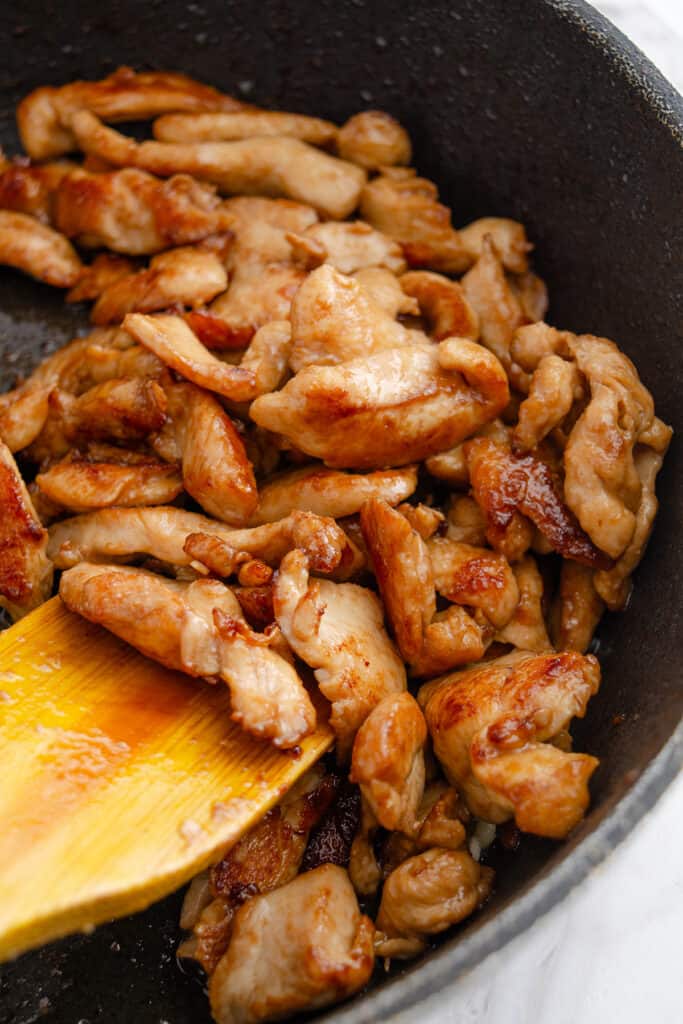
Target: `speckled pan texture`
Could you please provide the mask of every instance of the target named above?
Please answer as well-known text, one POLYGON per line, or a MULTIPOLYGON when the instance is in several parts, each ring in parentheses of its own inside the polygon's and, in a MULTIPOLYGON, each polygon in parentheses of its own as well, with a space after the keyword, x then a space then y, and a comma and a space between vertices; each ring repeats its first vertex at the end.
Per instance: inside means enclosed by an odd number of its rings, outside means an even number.
MULTIPOLYGON (((458 225, 483 214, 508 215, 524 221, 537 246, 536 263, 552 294, 551 323, 613 337, 633 359, 656 400, 658 413, 681 434, 683 426, 683 102, 639 52, 600 16, 581 3, 544 0, 455 0, 406 4, 341 0, 178 3, 174 0, 67 4, 27 1, 1 7, 0 140, 10 153, 16 145, 12 111, 18 98, 37 85, 103 75, 120 63, 181 70, 256 102, 342 120, 363 106, 385 107, 404 122, 413 136, 419 169, 440 184, 458 225)), ((577 747, 601 756, 591 812, 575 836, 562 846, 530 839, 500 868, 497 895, 487 909, 419 962, 374 984, 371 991, 322 1016, 340 1022, 386 1021, 449 983, 560 900, 637 822, 681 765, 683 734, 674 735, 683 709, 680 591, 682 576, 680 440, 675 439, 659 482, 661 514, 627 614, 605 620, 599 635, 605 684, 576 730, 577 747)), ((66 940, 3 969, 0 985, 0 1022, 22 1024, 44 1018, 57 1024, 105 1021, 109 1024, 199 1024, 208 1017, 200 985, 180 973, 174 955, 179 900, 176 896, 140 915, 100 929, 94 936, 66 940)), ((0 276, 0 378, 3 384, 72 334, 79 315, 63 306, 61 296, 5 270, 0 276)))

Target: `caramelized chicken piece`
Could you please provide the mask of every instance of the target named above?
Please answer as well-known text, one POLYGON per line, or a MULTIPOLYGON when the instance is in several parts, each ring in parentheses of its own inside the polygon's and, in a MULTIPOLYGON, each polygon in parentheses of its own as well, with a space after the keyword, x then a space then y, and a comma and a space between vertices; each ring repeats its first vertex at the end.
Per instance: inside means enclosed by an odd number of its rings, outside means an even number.
POLYGON ((466 839, 465 826, 470 818, 469 812, 456 790, 441 781, 431 783, 426 787, 418 807, 415 821, 410 833, 414 839, 416 850, 435 847, 451 850, 459 850, 464 846, 466 839))
POLYGON ((565 557, 593 567, 609 567, 609 558, 595 547, 562 499, 551 468, 534 455, 516 456, 502 443, 483 438, 477 438, 468 442, 465 448, 473 493, 487 520, 487 539, 495 549, 506 555, 509 561, 516 561, 530 545, 533 538, 528 519, 535 524, 553 548, 565 557))
POLYGON ((557 355, 551 354, 541 359, 531 378, 528 395, 519 408, 518 422, 513 431, 512 440, 515 451, 525 452, 534 448, 564 420, 576 402, 582 400, 584 393, 582 378, 576 366, 557 355))
POLYGON ((417 468, 413 466, 387 470, 380 470, 366 474, 352 474, 324 468, 319 465, 315 465, 277 475, 260 488, 258 508, 250 520, 254 524, 277 521, 291 510, 307 511, 337 519, 356 514, 369 498, 376 497, 384 499, 392 506, 408 498, 414 491, 417 484, 417 468))
POLYGON ((524 227, 521 223, 507 218, 491 217, 484 217, 474 221, 459 230, 460 238, 473 265, 487 250, 487 237, 491 239, 506 270, 518 275, 525 275, 528 270, 528 253, 534 247, 528 242, 524 227))
POLYGON ((480 547, 484 546, 486 542, 486 520, 479 506, 470 495, 453 495, 451 500, 448 512, 446 537, 454 541, 480 547))
POLYGON ((375 853, 373 842, 378 823, 366 800, 361 797, 361 819, 358 829, 351 846, 348 868, 349 876, 356 892, 363 896, 371 896, 376 893, 382 879, 382 872, 375 853))
POLYGON ((291 1013, 319 1008, 344 998, 363 987, 371 975, 374 963, 372 922, 360 913, 354 892, 345 870, 328 864, 306 873, 274 891, 249 900, 236 913, 229 947, 210 979, 209 992, 212 1013, 218 1024, 255 1024, 260 1021, 279 1019, 291 1013))
POLYGON ((454 603, 480 609, 488 621, 498 629, 502 629, 511 619, 519 602, 520 596, 515 575, 504 556, 485 548, 457 542, 447 537, 436 537, 429 540, 427 546, 437 592, 454 603))
POLYGON ((105 247, 115 252, 132 255, 152 254, 168 248, 195 243, 211 235, 229 231, 233 221, 231 214, 223 208, 213 189, 186 175, 174 175, 164 182, 150 174, 131 168, 102 173, 91 173, 78 167, 63 178, 54 198, 54 221, 57 228, 79 245, 88 248, 105 247))
POLYGON ((427 737, 426 723, 419 707, 411 695, 405 692, 385 697, 370 713, 356 735, 353 747, 350 779, 360 785, 362 794, 380 825, 389 830, 400 829, 406 832, 413 823, 424 787, 425 771, 423 748, 427 737))
POLYGON ((292 345, 290 323, 286 320, 274 320, 259 328, 253 336, 240 362, 242 368, 254 373, 256 396, 278 390, 288 373, 292 345))
POLYGON ((0 209, 0 264, 13 267, 47 284, 60 288, 70 288, 76 283, 83 269, 79 257, 67 239, 61 234, 27 214, 0 209))
POLYGON ((386 112, 378 110, 366 110, 351 117, 337 132, 337 151, 340 157, 371 170, 394 165, 406 165, 410 163, 412 155, 412 148, 409 135, 399 122, 386 112))
POLYGON ((316 146, 325 146, 334 141, 338 130, 333 123, 319 118, 299 114, 253 108, 246 108, 241 110, 193 114, 167 114, 157 119, 153 126, 154 137, 161 142, 179 143, 227 141, 269 136, 282 136, 299 139, 316 146))
POLYGON ((461 285, 439 274, 426 271, 413 271, 403 275, 400 280, 403 291, 417 300, 423 317, 427 320, 431 336, 437 341, 454 336, 467 338, 475 342, 479 335, 479 319, 475 311, 466 298, 461 285))
POLYGON ((318 457, 331 467, 367 469, 411 463, 450 447, 476 431, 484 423, 494 418, 506 406, 509 394, 506 376, 497 360, 487 350, 467 340, 450 338, 436 346, 409 345, 354 359, 337 366, 307 366, 279 392, 256 398, 249 413, 257 425, 282 435, 307 454, 318 457))
POLYGON ((601 672, 595 658, 572 652, 537 654, 519 651, 423 685, 419 695, 436 754, 450 782, 462 792, 472 813, 496 824, 513 817, 521 831, 561 839, 579 822, 589 802, 587 781, 599 762, 591 756, 566 752, 548 742, 565 730, 573 716, 583 717, 589 698, 597 692, 601 672))
POLYGON ((137 263, 125 257, 105 252, 99 254, 88 267, 84 267, 77 283, 66 295, 66 301, 74 303, 97 300, 106 290, 116 282, 134 275, 138 268, 137 263))
MULTIPOLYGON (((422 503, 412 505, 406 502, 397 506, 397 510, 405 517, 411 526, 420 536, 424 540, 428 540, 441 528, 445 521, 445 516, 440 511, 422 503)), ((383 495, 372 495, 380 498, 383 495)))
MULTIPOLYGON (((461 443, 450 449, 433 456, 425 461, 425 467, 430 475, 448 484, 453 488, 466 488, 469 484, 469 471, 465 449, 465 443, 461 443)), ((475 437, 486 437, 507 444, 510 439, 510 430, 499 417, 482 426, 476 432, 475 437)))
POLYGON ((602 616, 605 606, 595 587, 595 572, 588 567, 564 560, 562 564, 558 591, 553 602, 550 619, 552 636, 555 647, 562 650, 574 650, 584 653, 591 644, 595 629, 602 616))
POLYGON ((137 313, 126 315, 123 326, 132 336, 152 352, 163 362, 182 376, 197 385, 236 401, 249 400, 257 390, 254 371, 221 362, 204 346, 184 320, 177 316, 165 315, 149 316, 137 313))
POLYGON ((292 748, 315 729, 316 715, 308 695, 293 666, 274 649, 282 642, 277 630, 262 634, 253 632, 246 624, 239 604, 230 590, 216 580, 197 580, 191 583, 179 583, 140 569, 83 562, 61 575, 60 595, 68 608, 101 625, 167 667, 196 676, 221 677, 227 684, 231 692, 232 718, 248 732, 281 748, 292 748))
MULTIPOLYGON (((543 580, 534 559, 531 555, 527 555, 512 566, 519 592, 519 601, 511 618, 495 636, 497 642, 511 644, 519 649, 537 652, 547 651, 553 646, 549 639, 543 614, 543 601, 544 591, 543 580)), ((579 572, 591 574, 592 570, 573 562, 563 562, 564 566, 571 565, 579 572)), ((573 645, 563 642, 555 645, 559 650, 576 649, 573 645)))
POLYGON ((10 450, 0 441, 0 606, 8 610, 13 619, 19 618, 46 600, 50 593, 52 584, 53 566, 47 555, 47 534, 37 516, 30 497, 10 450))
POLYGON ((324 216, 333 219, 345 219, 357 207, 366 176, 364 169, 338 159, 294 138, 278 137, 251 138, 237 141, 176 143, 152 141, 137 142, 104 125, 90 112, 82 110, 69 117, 69 125, 83 151, 102 157, 114 165, 136 167, 164 177, 182 173, 213 184, 224 194, 279 196, 310 204, 324 216))
POLYGON ((39 165, 35 165, 23 158, 16 158, 11 162, 6 162, 0 170, 0 208, 32 216, 44 224, 50 224, 52 216, 53 197, 63 177, 73 169, 75 165, 67 161, 61 161, 39 165))
POLYGON ((333 365, 392 349, 413 345, 427 339, 419 332, 409 330, 384 311, 355 279, 341 274, 329 265, 324 265, 308 275, 296 294, 291 306, 292 340, 291 367, 296 372, 307 366, 333 365))
POLYGON ((354 584, 309 579, 309 561, 303 551, 294 550, 283 558, 274 586, 273 597, 276 619, 293 651, 312 668, 321 691, 332 704, 331 723, 337 737, 337 753, 341 762, 349 757, 354 736, 373 708, 387 695, 404 691, 407 686, 404 667, 384 629, 381 603, 372 592, 354 584))
POLYGON ((396 240, 377 230, 360 219, 350 222, 339 222, 329 221, 311 226, 305 231, 305 237, 319 243, 324 249, 324 261, 332 266, 341 273, 349 275, 359 270, 371 267, 380 267, 385 268, 395 274, 401 274, 406 268, 406 263, 400 246, 396 240))
POLYGON ((202 507, 207 513, 222 521, 235 525, 243 525, 250 517, 258 504, 258 494, 252 466, 247 457, 244 445, 232 422, 212 394, 189 383, 171 385, 166 390, 171 415, 182 460, 182 478, 185 489, 202 507))
POLYGON ((42 496, 64 509, 73 512, 83 512, 104 507, 156 505, 171 502, 183 490, 183 480, 178 468, 143 456, 134 462, 120 462, 113 457, 107 462, 86 453, 72 452, 63 459, 37 475, 36 482, 42 496))
POLYGON ((58 88, 44 87, 35 90, 23 99, 17 109, 18 128, 25 149, 33 159, 42 160, 67 153, 77 148, 77 143, 67 124, 70 111, 88 109, 104 120, 110 122, 145 120, 164 113, 177 111, 196 112, 216 110, 233 111, 243 107, 238 101, 182 74, 156 71, 138 73, 127 67, 121 67, 101 81, 76 81, 58 88))
POLYGON ((118 279, 103 289, 91 312, 91 321, 96 324, 119 324, 129 312, 147 313, 165 309, 176 305, 194 307, 201 306, 212 299, 227 287, 227 274, 220 258, 215 252, 204 250, 199 247, 181 247, 157 255, 151 260, 149 268, 118 279))
POLYGON ((440 933, 468 916, 485 902, 491 891, 494 873, 490 868, 480 867, 467 852, 435 848, 410 858, 397 867, 385 881, 376 922, 377 932, 374 948, 378 956, 409 958, 422 952, 426 946, 426 936, 440 933))

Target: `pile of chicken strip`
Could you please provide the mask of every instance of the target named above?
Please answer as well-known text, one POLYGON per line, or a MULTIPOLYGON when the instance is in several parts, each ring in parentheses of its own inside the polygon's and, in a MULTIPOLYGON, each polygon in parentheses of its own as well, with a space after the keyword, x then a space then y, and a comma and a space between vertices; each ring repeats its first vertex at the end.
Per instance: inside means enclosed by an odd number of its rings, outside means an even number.
POLYGON ((555 329, 546 322, 547 288, 528 266, 531 247, 522 223, 490 216, 456 229, 435 185, 412 170, 407 132, 387 113, 366 110, 340 126, 314 117, 259 109, 176 73, 136 73, 124 67, 102 81, 40 88, 21 101, 16 116, 26 156, 3 160, 0 172, 0 261, 66 292, 66 302, 89 303, 90 331, 51 355, 0 401, 0 595, 11 617, 18 618, 51 596, 55 569, 64 604, 164 665, 229 687, 233 719, 257 739, 293 751, 317 725, 311 685, 328 701, 337 753, 315 767, 214 866, 191 883, 183 906, 181 956, 196 959, 207 974, 212 1013, 219 1024, 270 1020, 331 1004, 365 987, 377 964, 418 955, 440 933, 477 911, 493 891, 486 849, 504 829, 562 840, 585 814, 596 757, 571 751, 570 721, 583 716, 600 683, 600 664, 588 650, 604 609, 623 610, 658 508, 654 484, 671 436, 633 364, 612 340, 555 329), (110 124, 151 120, 151 138, 138 142, 110 124))

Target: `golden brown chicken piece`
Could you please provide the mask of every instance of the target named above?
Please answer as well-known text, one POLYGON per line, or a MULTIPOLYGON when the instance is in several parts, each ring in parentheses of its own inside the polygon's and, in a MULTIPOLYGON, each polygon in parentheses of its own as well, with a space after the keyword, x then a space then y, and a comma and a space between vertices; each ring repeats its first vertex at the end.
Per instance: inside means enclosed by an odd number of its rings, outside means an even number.
POLYGON ((247 107, 241 110, 212 112, 199 114, 168 114, 160 117, 153 123, 153 134, 156 139, 163 142, 179 143, 227 141, 269 136, 283 136, 298 139, 316 146, 326 146, 334 141, 338 128, 331 122, 306 115, 247 107))
POLYGON ((395 274, 401 274, 407 267, 399 243, 394 239, 376 230, 370 225, 361 220, 348 222, 339 222, 329 221, 311 226, 305 231, 305 237, 319 243, 325 251, 324 261, 332 266, 341 273, 348 275, 370 267, 380 267, 385 268, 395 274))
POLYGON ((409 831, 414 821, 425 784, 424 746, 427 736, 427 730, 423 715, 416 701, 408 692, 386 696, 370 713, 357 732, 353 747, 350 780, 360 785, 362 795, 380 825, 387 829, 409 831))
POLYGON ((224 522, 237 526, 246 524, 258 504, 258 494, 252 466, 248 458, 242 441, 232 422, 212 394, 189 383, 170 385, 166 390, 171 415, 182 460, 182 478, 185 489, 202 507, 207 513, 224 522))
POLYGON ((403 291, 417 300, 422 316, 428 321, 430 334, 436 342, 449 337, 464 337, 476 342, 479 336, 479 319, 474 309, 466 299, 461 285, 441 275, 427 271, 411 271, 401 276, 400 283, 403 291))
POLYGON ((589 801, 587 782, 599 761, 590 755, 569 753, 548 742, 565 730, 574 716, 583 717, 589 698, 597 692, 601 672, 595 658, 574 652, 539 654, 519 651, 423 685, 419 695, 436 754, 450 782, 462 792, 471 811, 485 820, 499 824, 513 816, 519 829, 552 838, 563 838, 583 816, 589 801))
POLYGON ((525 452, 534 448, 564 420, 576 402, 584 398, 584 389, 581 375, 575 365, 557 355, 552 354, 541 359, 531 378, 528 395, 519 407, 518 422, 513 431, 512 438, 514 451, 525 452))
MULTIPOLYGON (((552 646, 548 634, 543 614, 543 603, 544 589, 543 580, 533 556, 527 555, 512 566, 519 592, 519 601, 510 620, 499 630, 494 639, 498 642, 511 644, 518 649, 537 652, 548 651, 552 646)), ((574 562, 566 562, 562 565, 574 567, 578 570, 589 574, 593 571, 574 562)), ((561 650, 576 649, 572 644, 558 643, 556 647, 561 650)))
POLYGON ((511 619, 518 605, 520 596, 515 575, 504 556, 485 548, 457 542, 447 537, 435 537, 426 542, 437 592, 453 603, 479 609, 490 623, 498 629, 502 629, 511 619))
POLYGON ((182 74, 156 71, 138 73, 127 67, 121 67, 101 81, 75 81, 59 88, 47 87, 36 89, 22 100, 17 109, 18 129, 25 149, 33 159, 42 160, 67 153, 77 148, 76 140, 67 127, 69 113, 79 109, 89 110, 104 120, 112 122, 146 120, 168 112, 182 111, 193 112, 217 110, 232 111, 243 107, 240 102, 182 74))
POLYGON ((251 370, 221 362, 202 344, 187 323, 178 316, 166 315, 150 316, 138 313, 133 313, 126 316, 123 327, 137 340, 169 367, 188 380, 197 385, 236 401, 248 401, 256 391, 255 373, 251 370))
MULTIPOLYGON (((584 653, 590 646, 595 630, 606 607, 595 587, 595 572, 588 567, 564 560, 562 564, 558 591, 554 599, 550 616, 551 632, 555 648, 563 650, 574 650, 584 653)), ((615 573, 613 568, 609 573, 615 573)))
MULTIPOLYGON (((114 448, 107 462, 99 457, 73 450, 64 458, 37 475, 36 482, 42 497, 71 512, 82 512, 113 506, 124 507, 165 504, 174 500, 183 488, 183 479, 177 467, 165 464, 143 455, 133 461, 118 459, 114 448)), ((129 453, 121 452, 124 457, 129 453)))
MULTIPOLYGON (((354 272, 352 276, 376 304, 382 308, 393 320, 400 316, 418 316, 420 311, 417 301, 402 290, 399 280, 391 271, 381 267, 366 267, 354 272)), ((424 342, 425 338, 420 336, 421 332, 416 332, 419 339, 424 342)))
POLYGON ((257 738, 270 740, 277 747, 292 748, 315 729, 315 710, 293 666, 273 648, 282 643, 278 631, 255 633, 247 626, 236 598, 227 587, 215 580, 198 580, 191 583, 179 583, 140 569, 83 562, 61 575, 60 595, 68 608, 101 625, 167 667, 196 676, 219 677, 227 683, 231 693, 232 719, 257 738))
POLYGON ((451 447, 495 417, 506 406, 509 396, 507 379, 498 361, 485 348, 463 339, 450 338, 436 346, 410 345, 354 359, 337 366, 307 366, 279 392, 259 397, 251 405, 250 416, 260 426, 284 436, 305 453, 322 459, 329 467, 371 469, 414 462, 451 447))
POLYGON ((39 165, 35 165, 23 158, 16 158, 3 164, 0 170, 0 208, 33 216, 43 224, 51 224, 54 195, 63 177, 76 166, 68 161, 61 161, 39 165))
POLYGON ((528 322, 534 324, 543 320, 548 310, 549 300, 547 288, 544 281, 530 270, 520 274, 508 274, 508 282, 520 305, 523 313, 528 322))
POLYGON ((285 886, 247 901, 236 913, 229 947, 210 979, 209 992, 212 1013, 218 1024, 248 1024, 281 1018, 289 1014, 319 1008, 349 996, 363 987, 371 975, 374 963, 372 922, 360 913, 354 892, 346 871, 334 865, 327 864, 303 874, 285 886))
POLYGON ((260 327, 253 336, 240 361, 240 367, 254 373, 256 395, 266 394, 279 388, 288 374, 291 351, 291 326, 288 320, 275 320, 260 327))
POLYGON ((307 511, 337 519, 353 515, 359 512, 366 500, 378 496, 394 506, 408 498, 414 491, 417 484, 417 467, 409 466, 387 470, 380 470, 366 474, 354 474, 324 468, 317 464, 301 469, 283 473, 270 479, 259 491, 259 502, 257 510, 250 520, 252 524, 277 521, 293 510, 307 511))
POLYGON ((47 545, 48 537, 35 511, 29 494, 10 451, 0 439, 0 606, 8 610, 13 619, 17 619, 46 600, 51 591, 53 571, 52 563, 47 556, 47 545))
POLYGON ((0 209, 0 264, 16 268, 44 283, 61 288, 70 288, 76 283, 83 269, 80 259, 67 238, 33 217, 26 214, 0 209))
POLYGON ((343 275, 327 264, 309 274, 296 293, 291 307, 292 341, 291 366, 295 373, 307 366, 334 365, 399 347, 411 346, 427 340, 421 333, 407 329, 386 312, 354 278, 343 275))
POLYGON ((108 288, 116 282, 135 274, 139 268, 137 262, 119 255, 104 252, 96 256, 92 263, 84 268, 78 281, 66 296, 66 301, 71 303, 91 301, 97 300, 108 288))
POLYGON ((371 591, 354 584, 309 579, 309 560, 302 550, 294 550, 283 558, 273 591, 274 608, 277 622, 294 652, 312 668, 322 693, 332 703, 331 724, 337 736, 337 752, 340 762, 348 759, 355 734, 375 706, 387 695, 404 691, 407 686, 404 667, 384 629, 381 603, 371 591))
MULTIPOLYGON (((430 475, 442 480, 453 488, 467 488, 470 482, 468 464, 465 452, 465 442, 457 445, 453 448, 433 456, 425 461, 425 466, 430 475)), ((499 417, 479 428, 474 436, 479 437, 486 437, 507 444, 510 440, 510 430, 499 417)))
POLYGON ((148 268, 118 279, 103 289, 91 312, 91 321, 98 325, 119 324, 129 312, 149 313, 180 305, 195 308, 210 301, 227 287, 227 275, 222 261, 215 252, 196 247, 180 247, 153 257, 148 268))
MULTIPOLYGON (((521 223, 507 218, 491 217, 482 217, 459 229, 460 238, 473 265, 486 251, 487 245, 486 238, 490 238, 506 270, 517 275, 525 275, 528 270, 528 253, 533 247, 528 241, 524 227, 521 223)), ((520 287, 525 286, 523 281, 520 287)))
MULTIPOLYGON (((428 540, 437 533, 445 522, 445 517, 442 512, 428 505, 421 503, 415 505, 405 502, 397 506, 397 510, 405 517, 411 526, 420 536, 424 540, 428 540)), ((375 495, 381 498, 383 495, 375 495)))
POLYGON ((468 495, 452 495, 450 502, 447 518, 447 527, 446 536, 454 541, 481 547, 486 545, 486 520, 480 508, 474 499, 468 495))
POLYGON ((559 486, 549 465, 532 454, 517 456, 505 445, 486 438, 477 438, 468 442, 465 448, 473 494, 487 520, 487 538, 490 544, 513 562, 521 557, 530 545, 533 538, 529 520, 535 524, 554 549, 564 556, 593 567, 609 568, 610 559, 593 544, 561 497, 559 486))
POLYGON ((223 194, 257 195, 288 198, 311 205, 323 216, 333 219, 344 219, 352 213, 358 204, 366 176, 364 169, 325 153, 297 139, 282 137, 251 138, 237 141, 176 143, 152 141, 137 142, 104 125, 90 112, 82 110, 69 117, 69 125, 83 151, 103 158, 116 166, 134 167, 165 177, 177 174, 188 174, 199 180, 214 184, 223 194))
POLYGON ((365 110, 351 117, 338 131, 336 142, 339 156, 368 169, 373 170, 394 165, 406 165, 410 163, 412 155, 412 148, 409 135, 399 122, 386 112, 378 110, 365 110))
POLYGON ((69 238, 85 248, 105 247, 115 252, 132 255, 153 254, 168 248, 196 243, 209 236, 229 231, 233 221, 231 214, 224 208, 212 188, 186 175, 175 175, 164 181, 136 168, 126 168, 105 173, 92 173, 78 167, 62 179, 54 198, 54 225, 69 238))
POLYGON ((376 921, 375 951, 378 956, 405 958, 416 956, 426 948, 426 936, 440 933, 468 916, 485 902, 491 891, 494 872, 489 868, 481 867, 467 852, 433 848, 406 860, 393 871, 385 881, 379 910, 376 921))

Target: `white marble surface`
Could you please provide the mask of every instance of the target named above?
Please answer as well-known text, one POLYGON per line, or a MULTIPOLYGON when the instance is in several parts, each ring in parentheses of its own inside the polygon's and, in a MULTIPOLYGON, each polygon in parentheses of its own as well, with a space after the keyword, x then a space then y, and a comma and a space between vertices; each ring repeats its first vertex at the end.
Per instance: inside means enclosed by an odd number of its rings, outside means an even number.
MULTIPOLYGON (((420 1024, 653 1024, 681 1024, 683 1017, 683 777, 677 779, 629 837, 556 908, 498 953, 487 958, 450 990, 437 994, 419 1010, 420 1024)), ((683 0, 601 0, 594 4, 643 50, 678 89, 683 91, 683 0)), ((406 1013, 406 1020, 415 1020, 418 1014, 406 1013)))

